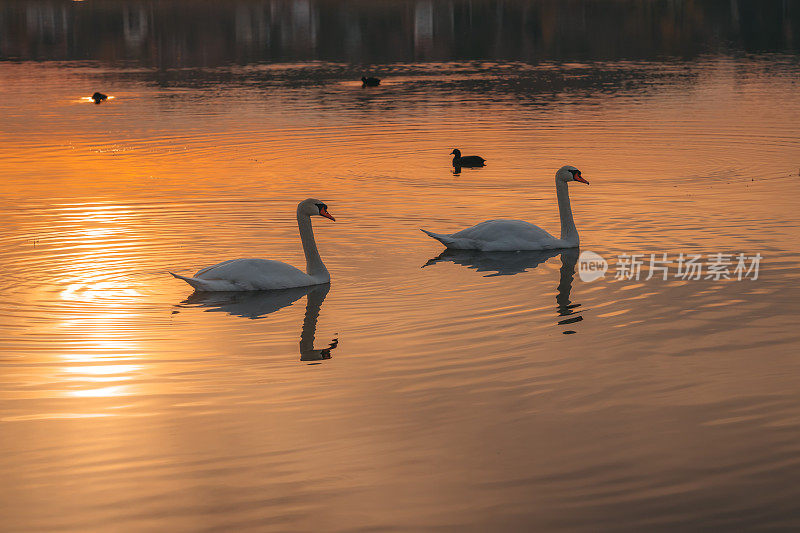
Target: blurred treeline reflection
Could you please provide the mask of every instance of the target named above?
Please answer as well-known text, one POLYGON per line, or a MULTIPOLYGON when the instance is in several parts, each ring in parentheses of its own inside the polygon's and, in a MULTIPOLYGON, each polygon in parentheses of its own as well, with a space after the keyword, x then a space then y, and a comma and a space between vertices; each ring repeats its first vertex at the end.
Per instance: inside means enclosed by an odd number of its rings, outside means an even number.
POLYGON ((700 54, 779 51, 796 52, 799 44, 795 36, 800 26, 800 3, 789 0, 536 0, 483 1, 479 0, 308 0, 230 1, 184 0, 162 1, 50 1, 0 1, 0 59, 130 61, 159 68, 213 66, 237 63, 321 60, 352 63, 374 63, 468 59, 542 61, 690 58, 700 54))

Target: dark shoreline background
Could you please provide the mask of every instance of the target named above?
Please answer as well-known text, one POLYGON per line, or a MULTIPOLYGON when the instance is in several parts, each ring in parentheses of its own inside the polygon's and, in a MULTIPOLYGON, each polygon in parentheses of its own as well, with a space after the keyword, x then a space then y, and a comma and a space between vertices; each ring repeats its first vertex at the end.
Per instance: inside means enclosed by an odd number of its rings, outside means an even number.
POLYGON ((534 64, 544 61, 579 61, 689 59, 705 54, 794 53, 799 49, 800 5, 785 0, 613 1, 576 0, 558 1, 515 0, 502 2, 466 0, 440 1, 363 1, 297 0, 216 2, 203 0, 145 1, 51 1, 0 1, 0 60, 91 61, 114 64, 130 63, 159 69, 209 67, 235 64, 322 61, 356 64, 474 60, 519 61, 534 64))

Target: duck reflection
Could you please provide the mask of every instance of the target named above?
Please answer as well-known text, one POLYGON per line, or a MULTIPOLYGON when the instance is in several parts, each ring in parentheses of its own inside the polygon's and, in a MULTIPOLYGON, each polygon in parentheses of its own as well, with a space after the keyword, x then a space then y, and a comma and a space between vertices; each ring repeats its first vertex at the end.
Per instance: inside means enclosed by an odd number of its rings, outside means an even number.
MULTIPOLYGON (((557 325, 564 326, 583 321, 580 308, 581 304, 572 302, 570 298, 576 265, 579 257, 579 248, 568 249, 537 251, 503 252, 484 252, 473 250, 463 250, 447 249, 438 256, 429 260, 422 268, 441 262, 452 262, 480 272, 490 272, 484 277, 490 277, 519 274, 535 268, 544 263, 551 258, 560 255, 561 262, 559 283, 556 296, 557 314, 561 318, 557 325)), ((574 334, 575 330, 563 330, 563 334, 574 334)))
POLYGON ((259 319, 290 305, 307 294, 307 302, 299 346, 301 361, 319 361, 331 358, 331 351, 338 346, 338 338, 334 338, 326 348, 314 349, 314 343, 317 324, 322 304, 330 289, 330 283, 312 286, 270 291, 212 292, 195 292, 181 304, 187 306, 207 307, 209 311, 220 312, 251 319, 259 319))

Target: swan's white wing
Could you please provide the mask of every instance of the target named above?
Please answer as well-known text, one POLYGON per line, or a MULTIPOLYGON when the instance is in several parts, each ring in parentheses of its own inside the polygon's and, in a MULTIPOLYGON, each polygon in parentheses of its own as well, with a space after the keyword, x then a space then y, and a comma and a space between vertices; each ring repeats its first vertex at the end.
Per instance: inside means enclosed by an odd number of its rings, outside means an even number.
POLYGON ((564 243, 537 226, 523 220, 489 220, 450 235, 428 234, 444 243, 448 248, 461 249, 472 249, 486 251, 503 251, 544 250, 564 247, 564 243))
POLYGON ((263 290, 280 289, 313 285, 327 281, 315 279, 291 265, 277 261, 261 259, 236 259, 227 261, 202 269, 192 278, 182 278, 199 290, 224 291, 251 290, 263 290))
POLYGON ((465 238, 482 241, 494 241, 506 239, 511 236, 533 242, 546 241, 555 238, 544 230, 535 225, 525 221, 519 220, 510 220, 500 219, 498 220, 491 220, 482 222, 471 227, 452 234, 453 238, 465 238))

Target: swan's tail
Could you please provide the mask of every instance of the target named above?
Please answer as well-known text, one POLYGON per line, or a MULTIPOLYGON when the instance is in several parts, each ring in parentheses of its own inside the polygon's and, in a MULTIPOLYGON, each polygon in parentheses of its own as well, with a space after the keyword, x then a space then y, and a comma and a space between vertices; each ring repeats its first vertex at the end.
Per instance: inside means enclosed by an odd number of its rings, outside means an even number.
POLYGON ((429 236, 439 241, 446 246, 450 247, 455 243, 455 239, 454 239, 449 235, 439 234, 428 231, 420 228, 420 230, 429 236))
POLYGON ((193 287, 196 291, 205 291, 214 290, 213 285, 213 280, 205 280, 197 278, 187 277, 172 272, 168 272, 173 276, 186 282, 193 287))

